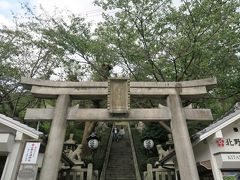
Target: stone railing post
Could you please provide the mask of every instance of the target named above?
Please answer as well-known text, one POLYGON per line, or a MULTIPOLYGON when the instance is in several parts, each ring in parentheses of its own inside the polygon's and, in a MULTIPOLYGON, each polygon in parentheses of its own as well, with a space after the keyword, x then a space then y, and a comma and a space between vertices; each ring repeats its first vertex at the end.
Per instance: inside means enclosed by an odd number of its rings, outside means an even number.
POLYGON ((153 180, 153 176, 152 165, 151 164, 147 164, 147 180, 153 180))
POLYGON ((93 172, 93 164, 91 163, 89 163, 87 169, 87 180, 92 180, 93 172))

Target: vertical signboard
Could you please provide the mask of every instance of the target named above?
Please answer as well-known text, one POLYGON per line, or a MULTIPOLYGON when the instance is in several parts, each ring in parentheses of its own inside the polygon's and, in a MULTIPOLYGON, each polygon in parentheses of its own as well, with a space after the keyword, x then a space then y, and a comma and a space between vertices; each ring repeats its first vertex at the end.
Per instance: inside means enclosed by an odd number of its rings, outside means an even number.
POLYGON ((18 175, 17 180, 36 180, 38 168, 37 161, 38 156, 40 147, 40 142, 27 142, 25 146, 24 152, 23 154, 21 163, 18 175))
POLYGON ((37 159, 39 151, 40 146, 40 142, 27 142, 25 148, 21 163, 22 164, 35 164, 37 163, 37 159))
POLYGON ((129 95, 129 82, 127 78, 111 78, 109 81, 109 87, 108 101, 108 108, 110 111, 110 113, 128 113, 129 109, 129 102, 130 104, 129 95))

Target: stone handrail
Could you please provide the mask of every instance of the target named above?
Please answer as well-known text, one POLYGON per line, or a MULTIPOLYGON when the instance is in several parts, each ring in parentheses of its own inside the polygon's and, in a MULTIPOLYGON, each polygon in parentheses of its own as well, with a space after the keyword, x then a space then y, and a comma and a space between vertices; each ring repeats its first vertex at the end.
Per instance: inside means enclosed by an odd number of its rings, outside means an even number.
POLYGON ((160 167, 156 168, 152 168, 152 165, 151 164, 147 164, 147 171, 145 171, 143 176, 143 180, 154 180, 152 179, 159 180, 164 180, 168 179, 169 180, 173 180, 173 176, 171 171, 160 167))
POLYGON ((133 158, 135 170, 136 178, 136 180, 141 180, 141 176, 139 170, 137 159, 134 145, 132 136, 131 129, 129 124, 128 122, 128 127, 129 135, 131 146, 133 158))
MULTIPOLYGON (((83 180, 98 180, 98 171, 94 171, 93 168, 93 164, 91 163, 89 163, 87 167, 88 168, 82 168, 81 166, 77 166, 73 167, 69 170, 65 174, 60 177, 60 179, 62 178, 66 179, 83 180)), ((67 166, 66 168, 68 168, 67 166)))
POLYGON ((105 180, 106 171, 109 159, 109 156, 111 148, 113 135, 112 134, 112 128, 111 130, 108 143, 107 149, 104 162, 100 176, 100 180, 105 180))

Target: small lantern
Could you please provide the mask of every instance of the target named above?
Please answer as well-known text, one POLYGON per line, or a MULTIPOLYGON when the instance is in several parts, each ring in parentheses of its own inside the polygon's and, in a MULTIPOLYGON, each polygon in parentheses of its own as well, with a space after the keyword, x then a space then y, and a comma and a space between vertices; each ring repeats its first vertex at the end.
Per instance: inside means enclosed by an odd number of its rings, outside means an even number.
POLYGON ((77 147, 75 140, 73 140, 74 135, 75 134, 71 133, 70 132, 69 139, 64 142, 63 148, 65 153, 69 153, 71 151, 75 151, 75 150, 77 147))
POLYGON ((143 144, 145 149, 149 150, 153 148, 154 144, 153 140, 152 139, 152 138, 147 137, 145 138, 144 139, 143 144))
POLYGON ((87 138, 88 142, 88 147, 93 150, 97 149, 99 144, 99 138, 94 134, 96 133, 93 133, 87 138))

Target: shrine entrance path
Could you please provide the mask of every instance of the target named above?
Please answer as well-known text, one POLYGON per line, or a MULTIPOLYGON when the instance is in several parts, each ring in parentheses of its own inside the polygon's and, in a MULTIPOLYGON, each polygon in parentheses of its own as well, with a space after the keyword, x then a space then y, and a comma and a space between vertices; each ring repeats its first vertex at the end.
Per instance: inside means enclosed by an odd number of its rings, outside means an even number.
POLYGON ((118 142, 114 141, 113 140, 112 144, 109 157, 108 165, 106 171, 106 180, 136 180, 136 178, 134 164, 131 146, 129 135, 129 133, 126 126, 125 127, 125 131, 126 133, 123 139, 120 139, 118 142))

